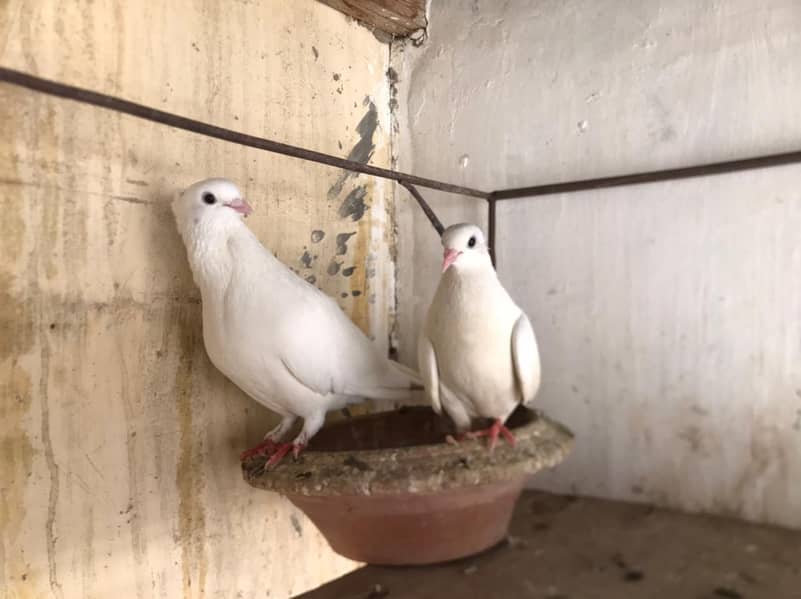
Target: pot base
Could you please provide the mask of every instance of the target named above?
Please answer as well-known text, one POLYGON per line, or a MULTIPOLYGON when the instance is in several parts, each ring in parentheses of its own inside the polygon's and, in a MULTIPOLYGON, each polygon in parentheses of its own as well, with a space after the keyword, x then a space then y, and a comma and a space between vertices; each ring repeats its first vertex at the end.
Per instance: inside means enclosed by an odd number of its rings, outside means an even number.
POLYGON ((477 554, 496 545, 505 538, 515 504, 522 490, 524 479, 511 480, 431 494, 406 494, 367 496, 341 496, 331 497, 288 495, 289 499, 311 519, 337 553, 356 561, 379 565, 421 565, 449 561, 477 554))
POLYGON ((445 435, 454 433, 448 422, 425 406, 355 417, 323 428, 296 460, 286 459, 272 470, 265 470, 267 458, 261 455, 242 464, 244 478, 255 487, 282 493, 310 518, 337 553, 357 561, 383 565, 420 565, 454 560, 485 551, 505 539, 515 503, 528 476, 559 463, 571 449, 572 435, 564 427, 534 412, 520 408, 507 421, 517 440, 515 446, 502 442, 491 452, 483 440, 467 440, 454 444, 444 443, 445 435))

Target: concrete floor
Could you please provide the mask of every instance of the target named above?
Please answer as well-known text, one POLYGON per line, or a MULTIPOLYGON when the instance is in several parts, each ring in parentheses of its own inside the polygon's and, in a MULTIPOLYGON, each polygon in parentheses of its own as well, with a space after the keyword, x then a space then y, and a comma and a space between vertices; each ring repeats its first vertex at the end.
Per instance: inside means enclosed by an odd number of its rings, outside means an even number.
POLYGON ((526 492, 518 503, 508 542, 479 556, 439 566, 415 568, 366 567, 300 597, 307 599, 429 599, 473 597, 484 599, 527 597, 549 599, 605 599, 614 598, 683 599, 801 599, 801 532, 758 526, 720 518, 687 515, 643 506, 592 499, 556 496, 537 492, 526 492))

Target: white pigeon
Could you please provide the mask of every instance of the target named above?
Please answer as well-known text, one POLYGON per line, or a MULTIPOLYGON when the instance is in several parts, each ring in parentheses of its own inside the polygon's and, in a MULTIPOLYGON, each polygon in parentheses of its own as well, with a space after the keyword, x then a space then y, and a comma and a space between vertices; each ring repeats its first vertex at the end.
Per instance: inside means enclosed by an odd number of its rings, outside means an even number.
POLYGON ((500 282, 494 269, 482 231, 473 224, 457 224, 446 229, 442 236, 444 255, 441 278, 418 341, 418 368, 433 408, 438 414, 444 409, 454 422, 461 437, 488 436, 490 449, 494 448, 499 434, 503 434, 509 443, 514 444, 514 436, 503 424, 519 404, 529 405, 538 391, 541 375, 538 347, 532 327, 527 317, 511 298, 500 282), (495 422, 484 431, 468 432, 473 418, 490 418, 495 422))
POLYGON ((369 398, 379 400, 408 400, 412 387, 421 383, 415 372, 382 356, 371 342, 330 297, 297 276, 262 245, 242 219, 252 211, 233 182, 216 178, 195 183, 176 198, 172 206, 178 229, 185 244, 194 279, 201 291, 204 344, 212 363, 248 395, 282 417, 280 424, 265 436, 264 442, 242 454, 242 459, 265 453, 272 453, 268 466, 276 465, 291 449, 296 456, 321 427, 327 412, 369 398), (300 434, 290 443, 281 442, 298 417, 304 420, 300 434))

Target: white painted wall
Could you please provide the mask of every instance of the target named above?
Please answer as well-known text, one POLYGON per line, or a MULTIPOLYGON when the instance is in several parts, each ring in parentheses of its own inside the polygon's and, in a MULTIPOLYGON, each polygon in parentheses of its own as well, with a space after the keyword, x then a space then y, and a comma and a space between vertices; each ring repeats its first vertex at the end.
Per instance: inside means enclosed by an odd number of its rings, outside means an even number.
MULTIPOLYGON (((576 453, 563 466, 532 481, 536 487, 642 501, 801 527, 801 207, 801 167, 794 166, 719 177, 511 202, 499 206, 499 271, 501 279, 532 318, 540 340, 545 381, 537 404, 577 433, 576 453)), ((399 168, 490 189, 642 171, 797 149, 801 144, 801 73, 801 5, 795 0, 705 2, 674 0, 442 1, 432 3, 430 38, 422 48, 395 49, 392 61, 398 73, 399 168)), ((402 358, 412 359, 416 334, 435 285, 440 252, 437 238, 414 205, 403 201, 400 216, 400 321, 402 358)), ((485 224, 482 202, 427 193, 447 223, 470 219, 485 224)))

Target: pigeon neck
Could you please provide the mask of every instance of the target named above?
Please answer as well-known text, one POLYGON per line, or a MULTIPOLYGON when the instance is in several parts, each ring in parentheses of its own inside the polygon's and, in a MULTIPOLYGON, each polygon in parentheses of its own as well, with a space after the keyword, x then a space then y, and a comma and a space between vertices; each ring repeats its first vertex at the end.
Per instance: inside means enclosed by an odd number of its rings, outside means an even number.
POLYGON ((204 291, 208 289, 223 288, 230 277, 233 265, 232 257, 229 248, 229 240, 236 229, 236 225, 245 226, 240 222, 233 223, 223 222, 205 222, 201 220, 193 224, 191 230, 187 232, 187 243, 188 257, 196 284, 204 291))
POLYGON ((471 267, 461 268, 456 265, 449 268, 443 275, 443 280, 446 285, 453 287, 464 287, 478 284, 482 285, 486 285, 489 281, 497 279, 497 274, 491 264, 486 265, 472 265, 471 267))

